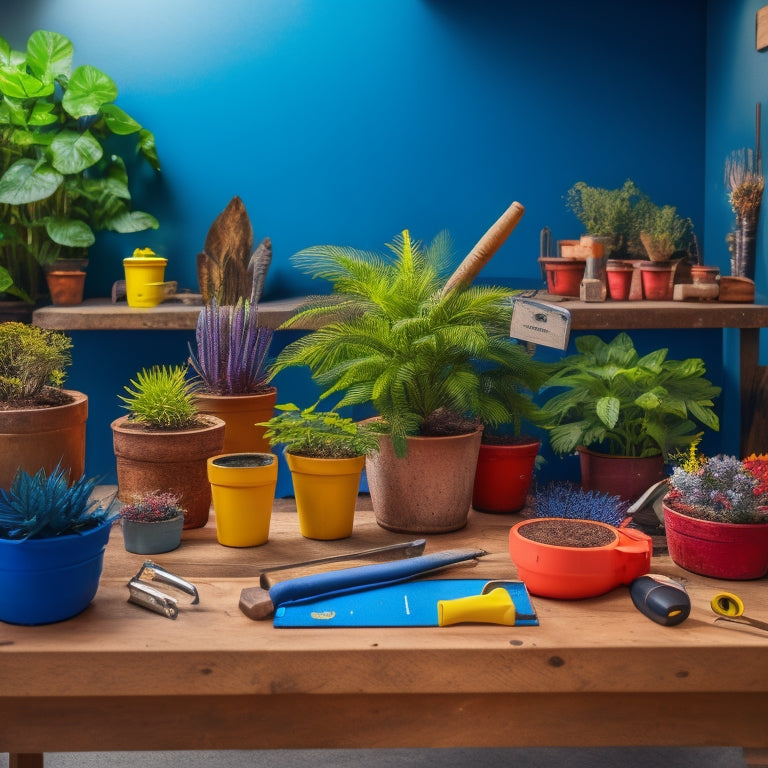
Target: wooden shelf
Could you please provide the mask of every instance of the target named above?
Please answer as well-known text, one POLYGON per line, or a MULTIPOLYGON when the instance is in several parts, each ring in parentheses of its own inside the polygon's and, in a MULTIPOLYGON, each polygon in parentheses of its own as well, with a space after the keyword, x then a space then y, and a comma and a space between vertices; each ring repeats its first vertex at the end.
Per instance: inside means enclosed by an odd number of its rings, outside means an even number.
MULTIPOLYGON (((92 330, 96 331, 109 330, 194 330, 202 306, 198 304, 186 304, 179 302, 168 302, 149 309, 129 307, 125 302, 112 303, 108 298, 86 299, 81 305, 67 307, 47 306, 36 310, 33 314, 33 323, 40 327, 53 330, 92 330)), ((281 300, 261 302, 259 306, 260 325, 275 329, 292 316, 305 298, 295 297, 281 300)))

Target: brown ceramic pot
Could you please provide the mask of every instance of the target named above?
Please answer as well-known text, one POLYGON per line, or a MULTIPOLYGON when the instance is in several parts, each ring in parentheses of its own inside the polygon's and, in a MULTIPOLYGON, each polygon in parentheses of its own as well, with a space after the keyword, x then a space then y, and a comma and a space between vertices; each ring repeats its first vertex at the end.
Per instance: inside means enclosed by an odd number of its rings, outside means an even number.
POLYGON ((274 414, 274 408, 277 398, 277 388, 271 387, 266 392, 258 394, 220 395, 201 393, 195 394, 198 412, 215 416, 226 422, 223 453, 270 453, 272 449, 269 443, 264 437, 265 427, 256 426, 257 423, 269 420, 274 414))
POLYGON ((207 474, 207 458, 222 453, 225 425, 218 417, 204 416, 208 423, 204 426, 181 430, 151 430, 130 421, 127 415, 112 421, 113 445, 117 463, 118 497, 122 502, 130 502, 137 496, 156 491, 168 491, 180 497, 180 506, 187 510, 184 528, 200 528, 208 522, 211 502, 211 489, 207 474))
POLYGON ((648 457, 614 456, 593 451, 580 445, 577 449, 579 455, 581 474, 581 485, 584 490, 617 495, 628 501, 634 501, 650 487, 665 477, 664 462, 661 453, 648 457))
POLYGON ((58 306, 74 306, 82 303, 86 271, 50 271, 45 273, 52 303, 58 306))
POLYGON ((482 433, 481 428, 469 434, 440 437, 409 437, 406 457, 397 459, 389 436, 381 436, 379 452, 366 458, 366 473, 375 517, 380 526, 389 530, 408 533, 442 533, 457 530, 465 526, 471 505, 474 479, 482 433))
POLYGON ((19 466, 32 475, 43 467, 48 474, 60 463, 63 468, 69 470, 71 481, 79 479, 84 472, 85 458, 86 423, 88 412, 88 399, 85 394, 72 390, 64 391, 73 398, 70 404, 31 409, 13 409, 0 411, 0 487, 8 489, 19 466))

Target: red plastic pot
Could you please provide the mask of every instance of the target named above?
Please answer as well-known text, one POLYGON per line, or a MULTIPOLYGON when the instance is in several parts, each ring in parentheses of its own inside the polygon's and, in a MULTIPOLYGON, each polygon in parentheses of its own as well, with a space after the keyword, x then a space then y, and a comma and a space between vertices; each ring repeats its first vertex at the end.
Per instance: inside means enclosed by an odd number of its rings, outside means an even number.
POLYGON ((696 519, 679 513, 664 503, 663 507, 667 542, 670 556, 675 563, 686 570, 709 577, 736 580, 762 579, 768 572, 768 524, 736 524, 696 519))
POLYGON ((557 257, 541 257, 537 260, 543 265, 546 273, 548 293, 555 295, 580 297, 580 287, 586 267, 586 260, 557 257))
POLYGON ((528 493, 540 444, 539 439, 527 443, 496 445, 481 443, 473 488, 472 507, 486 512, 503 513, 518 511, 525 506, 528 493))
POLYGON ((630 291, 634 269, 631 264, 623 264, 617 265, 609 263, 606 268, 606 274, 609 297, 613 300, 628 300, 630 295, 630 291))
POLYGON ((517 569, 519 578, 523 580, 531 594, 543 597, 565 599, 579 599, 598 596, 649 572, 652 552, 652 538, 638 530, 625 528, 617 528, 601 522, 585 520, 578 521, 580 525, 607 528, 615 534, 612 542, 603 546, 587 547, 561 546, 533 541, 522 534, 526 526, 545 524, 553 518, 536 518, 521 522, 512 527, 509 538, 510 555, 517 569))
POLYGON ((658 262, 645 262, 640 265, 644 298, 650 300, 673 300, 673 287, 674 266, 670 264, 658 262))

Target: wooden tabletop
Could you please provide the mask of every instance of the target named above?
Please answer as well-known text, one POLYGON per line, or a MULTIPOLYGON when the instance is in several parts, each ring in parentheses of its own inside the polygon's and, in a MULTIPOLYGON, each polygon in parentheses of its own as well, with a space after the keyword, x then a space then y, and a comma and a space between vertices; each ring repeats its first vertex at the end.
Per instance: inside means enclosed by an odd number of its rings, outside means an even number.
MULTIPOLYGON (((333 543, 302 539, 291 499, 275 502, 269 543, 259 548, 231 549, 216 543, 214 524, 185 533, 179 550, 153 558, 163 567, 193 582, 199 589, 200 605, 182 605, 175 622, 127 602, 127 583, 145 558, 124 552, 121 529, 113 528, 99 591, 86 612, 63 623, 39 627, 0 626, 0 751, 17 752, 144 749, 673 744, 768 746, 765 717, 768 702, 768 632, 715 622, 708 603, 715 593, 726 589, 740 593, 750 615, 768 620, 768 592, 765 581, 734 583, 698 577, 681 570, 665 556, 654 556, 653 569, 686 583, 693 605, 691 616, 678 627, 661 627, 636 611, 624 586, 598 598, 570 602, 533 597, 540 627, 466 625, 438 628, 275 629, 270 621, 251 621, 237 609, 240 590, 257 584, 260 568, 415 538, 383 531, 373 520, 368 496, 360 498, 353 537, 333 543)), ((476 545, 490 552, 474 567, 460 566, 444 573, 446 577, 500 579, 517 577, 507 550, 508 531, 518 516, 473 512, 464 531, 429 537, 426 552, 476 545)))

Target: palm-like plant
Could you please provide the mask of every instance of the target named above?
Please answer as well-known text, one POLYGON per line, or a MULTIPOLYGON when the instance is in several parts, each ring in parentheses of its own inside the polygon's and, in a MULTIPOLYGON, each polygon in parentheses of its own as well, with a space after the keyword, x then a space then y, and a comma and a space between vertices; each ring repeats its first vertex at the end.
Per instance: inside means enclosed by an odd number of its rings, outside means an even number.
POLYGON ((321 399, 343 392, 337 407, 370 403, 379 414, 383 427, 391 434, 397 455, 405 455, 407 435, 430 434, 430 425, 447 414, 465 421, 455 432, 471 431, 478 420, 491 425, 514 421, 521 415, 534 411, 525 389, 536 390, 544 378, 544 365, 532 359, 523 346, 509 339, 510 305, 508 288, 487 286, 457 287, 443 294, 452 243, 446 233, 441 233, 425 247, 405 230, 388 245, 391 255, 366 252, 349 247, 315 246, 295 254, 291 260, 303 272, 332 281, 333 293, 311 299, 284 327, 309 319, 323 326, 284 348, 271 369, 272 376, 289 366, 309 366, 314 379, 324 388, 321 399))

